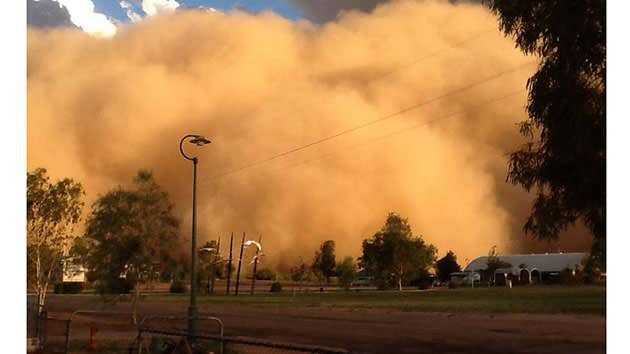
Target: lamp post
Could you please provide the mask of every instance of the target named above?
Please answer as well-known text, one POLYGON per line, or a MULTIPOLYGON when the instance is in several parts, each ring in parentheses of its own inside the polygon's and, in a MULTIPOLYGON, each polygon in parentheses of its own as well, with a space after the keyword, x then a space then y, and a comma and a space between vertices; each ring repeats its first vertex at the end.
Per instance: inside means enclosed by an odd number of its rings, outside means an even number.
POLYGON ((190 304, 188 310, 188 333, 193 341, 196 333, 196 318, 198 314, 196 304, 196 257, 197 253, 196 242, 196 173, 198 160, 196 156, 190 156, 185 153, 183 149, 183 143, 187 141, 198 146, 202 146, 210 143, 210 140, 201 135, 192 134, 188 134, 181 139, 179 145, 180 152, 182 156, 193 163, 192 217, 191 255, 191 273, 190 296, 190 304))
POLYGON ((262 247, 260 243, 261 239, 261 237, 260 237, 258 242, 251 240, 246 241, 245 243, 245 247, 250 247, 248 246, 255 245, 256 247, 256 253, 252 260, 253 268, 253 272, 250 295, 254 295, 255 291, 256 274, 257 270, 257 265, 259 261, 259 259, 262 255, 260 252, 262 251, 262 247))

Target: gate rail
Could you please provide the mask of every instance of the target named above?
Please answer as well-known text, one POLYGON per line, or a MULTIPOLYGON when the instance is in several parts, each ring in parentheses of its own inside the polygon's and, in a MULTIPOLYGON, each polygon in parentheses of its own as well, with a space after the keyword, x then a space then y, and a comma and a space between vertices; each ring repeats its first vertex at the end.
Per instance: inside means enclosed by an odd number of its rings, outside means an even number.
MULTIPOLYGON (((189 320, 194 318, 187 316, 146 316, 141 321, 138 327, 138 334, 136 340, 138 350, 137 353, 141 354, 143 346, 142 335, 144 333, 160 334, 165 335, 187 337, 191 337, 187 331, 172 331, 148 327, 144 326, 147 320, 166 320, 170 321, 181 320, 189 320)), ((197 316, 193 319, 197 320, 217 322, 219 329, 219 336, 212 336, 218 338, 224 338, 224 324, 219 318, 210 316, 197 316)), ((218 340, 220 343, 220 353, 223 353, 223 340, 218 340)), ((196 334, 193 338, 200 338, 200 335, 196 334)))
MULTIPOLYGON (((223 353, 223 346, 226 344, 235 344, 248 345, 258 347, 296 351, 304 353, 305 352, 315 354, 355 354, 357 353, 342 349, 321 347, 321 346, 302 345, 287 343, 269 341, 240 336, 232 337, 218 335, 200 334, 196 334, 193 339, 210 340, 221 343, 221 354, 223 353)), ((155 329, 141 329, 140 331, 147 333, 158 334, 170 336, 176 336, 184 338, 191 337, 187 331, 174 331, 155 329)), ((142 354, 140 345, 139 347, 138 354, 142 354)))
POLYGON ((104 311, 93 310, 77 310, 72 313, 66 324, 65 352, 65 354, 69 354, 69 349, 71 330, 71 325, 74 318, 78 315, 113 315, 130 316, 131 321, 133 324, 133 313, 131 312, 104 311))

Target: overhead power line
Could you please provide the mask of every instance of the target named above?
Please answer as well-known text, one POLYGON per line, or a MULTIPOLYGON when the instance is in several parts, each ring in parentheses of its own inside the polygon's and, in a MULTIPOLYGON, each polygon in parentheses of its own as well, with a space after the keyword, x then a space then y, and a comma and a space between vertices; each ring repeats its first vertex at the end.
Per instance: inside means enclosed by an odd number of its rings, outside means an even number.
POLYGON ((314 141, 288 150, 271 156, 267 158, 253 162, 211 177, 205 181, 211 181, 217 179, 263 164, 273 161, 280 158, 339 137, 373 125, 395 117, 437 101, 447 98, 496 79, 510 73, 518 71, 526 67, 536 63, 536 61, 531 61, 494 74, 486 77, 483 79, 458 88, 456 89, 423 101, 398 111, 370 121, 361 124, 357 126, 340 131, 336 133, 314 141))
MULTIPOLYGON (((429 125, 442 120, 464 114, 481 111, 483 108, 504 100, 515 96, 525 91, 526 90, 522 89, 497 97, 474 106, 462 111, 453 112, 443 115, 438 116, 432 119, 416 123, 406 127, 387 134, 367 139, 355 144, 348 145, 330 153, 322 154, 312 158, 296 162, 296 163, 281 166, 277 169, 287 169, 336 156, 351 150, 365 146, 375 142, 384 141, 388 138, 410 132, 418 128, 429 125)), ((243 172, 244 170, 239 171, 243 172)))

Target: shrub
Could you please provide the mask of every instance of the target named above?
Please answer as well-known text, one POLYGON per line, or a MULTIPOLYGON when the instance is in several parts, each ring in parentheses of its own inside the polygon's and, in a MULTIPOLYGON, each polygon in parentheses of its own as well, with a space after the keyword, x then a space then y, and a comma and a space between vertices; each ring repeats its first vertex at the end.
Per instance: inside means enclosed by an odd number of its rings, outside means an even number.
POLYGON ((583 284, 584 282, 584 278, 582 272, 579 270, 574 270, 567 268, 562 271, 560 275, 560 280, 562 284, 567 285, 573 286, 583 284))
POLYGON ((275 278, 275 272, 268 268, 264 268, 259 270, 256 272, 256 279, 259 280, 271 280, 275 278))
POLYGON ((176 280, 171 283, 169 291, 171 292, 169 293, 186 293, 188 289, 186 284, 181 280, 176 280))
POLYGON ((281 283, 277 282, 273 282, 271 286, 270 292, 282 292, 282 287, 281 283))
POLYGON ((59 283, 55 284, 54 289, 54 293, 59 294, 75 294, 79 293, 83 290, 84 286, 84 282, 61 282, 63 283, 59 283))
POLYGON ((134 287, 133 283, 125 278, 119 278, 114 278, 99 280, 96 285, 96 289, 98 293, 105 294, 129 294, 134 287))

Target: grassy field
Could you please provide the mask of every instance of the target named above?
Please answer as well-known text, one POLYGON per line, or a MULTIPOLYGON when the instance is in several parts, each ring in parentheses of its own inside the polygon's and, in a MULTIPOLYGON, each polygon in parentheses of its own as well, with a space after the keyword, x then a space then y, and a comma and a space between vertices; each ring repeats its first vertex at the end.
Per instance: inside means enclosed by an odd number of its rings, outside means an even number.
MULTIPOLYGON (((379 308, 409 311, 524 313, 567 313, 605 315, 606 304, 605 287, 595 287, 539 286, 541 287, 485 288, 436 289, 425 291, 408 291, 404 292, 388 291, 342 291, 322 293, 301 293, 294 296, 288 292, 276 294, 265 294, 234 296, 198 296, 199 304, 236 304, 254 306, 323 307, 362 308, 379 308)), ((188 302, 188 294, 151 294, 143 297, 143 301, 188 302)))

